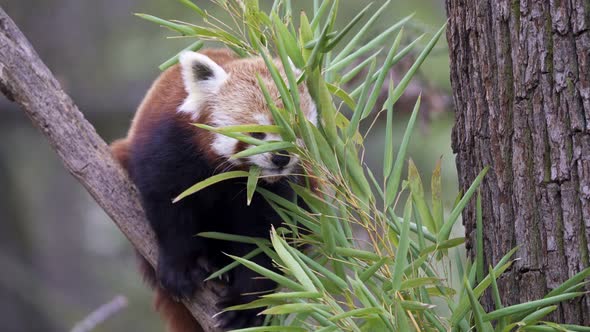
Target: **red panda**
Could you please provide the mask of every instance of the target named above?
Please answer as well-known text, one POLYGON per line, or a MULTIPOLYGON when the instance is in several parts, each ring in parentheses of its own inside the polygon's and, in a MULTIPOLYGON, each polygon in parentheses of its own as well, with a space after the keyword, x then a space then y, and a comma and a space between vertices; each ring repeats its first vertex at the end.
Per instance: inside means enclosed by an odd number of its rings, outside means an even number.
MULTIPOLYGON (((180 55, 179 63, 162 73, 152 86, 137 110, 126 138, 115 141, 112 145, 113 154, 129 174, 139 191, 148 220, 156 235, 160 254, 156 270, 144 262, 143 273, 156 289, 156 308, 167 322, 168 332, 201 331, 200 327, 183 305, 175 300, 194 296, 210 273, 230 263, 231 259, 226 254, 242 256, 255 249, 253 245, 212 240, 194 236, 199 232, 212 231, 267 238, 272 225, 279 226, 280 220, 270 205, 256 193, 250 205, 246 205, 244 180, 238 180, 221 182, 173 204, 172 199, 192 185, 216 173, 258 165, 261 169, 262 180, 259 185, 289 199, 295 195, 286 181, 291 175, 302 172, 298 157, 285 151, 257 155, 241 159, 231 159, 232 155, 250 146, 231 138, 195 127, 191 123, 201 123, 216 127, 245 124, 273 124, 273 119, 257 80, 258 74, 278 106, 282 107, 279 93, 262 58, 237 59, 229 50, 205 50, 199 53, 185 51, 180 55)), ((225 276, 224 294, 220 306, 225 307, 248 302, 256 298, 256 293, 271 291, 277 285, 270 280, 254 279, 257 274, 240 265, 225 276)), ((240 328, 261 325, 261 318, 252 310, 223 313, 219 321, 223 328, 240 328)), ((299 87, 301 108, 308 120, 315 124, 317 116, 316 107, 304 85, 299 87)), ((252 261, 273 270, 272 260, 264 255, 257 255, 252 261)), ((281 139, 278 134, 252 133, 255 138, 269 141, 281 139)), ((284 74, 282 67, 277 60, 277 67, 284 74)))

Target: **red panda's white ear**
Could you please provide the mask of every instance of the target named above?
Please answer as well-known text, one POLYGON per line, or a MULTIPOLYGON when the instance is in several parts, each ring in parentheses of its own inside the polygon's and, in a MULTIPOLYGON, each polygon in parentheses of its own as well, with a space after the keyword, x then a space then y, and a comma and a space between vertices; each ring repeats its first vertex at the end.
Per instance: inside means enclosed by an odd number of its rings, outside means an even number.
POLYGON ((200 111, 202 103, 207 94, 212 94, 216 93, 226 80, 228 76, 225 70, 207 56, 191 51, 185 51, 180 54, 179 59, 184 87, 188 95, 185 101, 179 108, 180 112, 192 113, 196 117, 200 111))

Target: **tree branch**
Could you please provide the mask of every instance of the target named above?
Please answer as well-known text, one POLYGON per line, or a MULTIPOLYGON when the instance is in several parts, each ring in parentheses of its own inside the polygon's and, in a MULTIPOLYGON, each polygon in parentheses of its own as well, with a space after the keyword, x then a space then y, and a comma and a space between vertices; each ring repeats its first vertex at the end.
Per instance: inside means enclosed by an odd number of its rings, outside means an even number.
MULTIPOLYGON (((93 126, 87 121, 68 95, 63 91, 55 78, 39 57, 29 42, 0 6, 0 91, 9 99, 19 104, 35 126, 43 133, 64 164, 66 168, 88 191, 112 219, 137 250, 155 267, 157 257, 157 248, 154 235, 148 224, 136 189, 125 173, 112 157, 108 146, 97 134, 93 126)), ((215 326, 216 322, 212 317, 218 310, 215 305, 218 298, 210 289, 204 289, 196 299, 183 302, 206 331, 220 331, 215 326)))

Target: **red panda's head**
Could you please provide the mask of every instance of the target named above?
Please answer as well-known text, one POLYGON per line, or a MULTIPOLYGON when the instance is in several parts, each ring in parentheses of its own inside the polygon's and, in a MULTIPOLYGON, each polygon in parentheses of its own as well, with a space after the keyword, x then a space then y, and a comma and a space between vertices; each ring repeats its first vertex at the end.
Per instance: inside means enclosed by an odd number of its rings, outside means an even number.
MULTIPOLYGON (((223 68, 205 55, 193 52, 183 52, 180 57, 181 70, 185 89, 188 95, 177 111, 191 114, 194 120, 206 119, 207 124, 217 127, 250 124, 269 125, 274 124, 272 116, 256 77, 260 76, 277 106, 283 107, 280 95, 262 58, 239 59, 226 63, 223 68)), ((231 159, 232 155, 252 146, 220 134, 214 134, 208 147, 211 151, 233 167, 242 167, 250 165, 258 165, 262 170, 261 174, 266 181, 271 182, 275 181, 281 176, 293 173, 299 162, 299 158, 295 155, 286 152, 264 153, 240 159, 231 159)), ((317 114, 316 107, 305 86, 300 84, 299 89, 301 108, 307 119, 317 125, 317 114)), ((271 133, 253 133, 254 138, 267 141, 277 141, 281 140, 280 134, 271 133)), ((275 62, 276 66, 284 77, 284 71, 280 62, 275 62)))

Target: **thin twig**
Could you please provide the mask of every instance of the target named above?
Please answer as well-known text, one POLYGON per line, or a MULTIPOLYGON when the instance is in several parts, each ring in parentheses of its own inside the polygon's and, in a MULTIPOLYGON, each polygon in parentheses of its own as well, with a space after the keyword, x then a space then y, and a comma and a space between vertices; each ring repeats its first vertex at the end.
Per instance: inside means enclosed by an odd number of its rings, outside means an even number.
POLYGON ((109 302, 102 305, 91 313, 85 318, 79 322, 72 328, 71 332, 88 332, 92 330, 115 314, 119 312, 123 309, 127 307, 128 303, 127 298, 121 295, 118 295, 113 299, 109 302))

